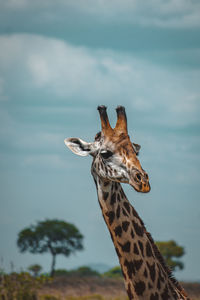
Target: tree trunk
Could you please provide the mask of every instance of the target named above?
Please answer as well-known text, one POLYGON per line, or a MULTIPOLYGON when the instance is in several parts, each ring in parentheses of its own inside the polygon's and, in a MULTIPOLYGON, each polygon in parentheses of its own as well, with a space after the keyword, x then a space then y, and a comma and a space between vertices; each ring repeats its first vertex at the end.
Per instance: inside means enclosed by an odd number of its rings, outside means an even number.
POLYGON ((56 258, 56 254, 52 254, 52 260, 51 271, 50 276, 53 277, 54 276, 55 268, 56 258))

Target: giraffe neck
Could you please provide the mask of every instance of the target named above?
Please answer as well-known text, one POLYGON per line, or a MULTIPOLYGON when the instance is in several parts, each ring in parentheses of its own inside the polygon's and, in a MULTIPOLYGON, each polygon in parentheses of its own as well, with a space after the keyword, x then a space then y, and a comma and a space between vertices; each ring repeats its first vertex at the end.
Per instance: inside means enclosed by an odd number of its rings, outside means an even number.
POLYGON ((180 285, 172 276, 154 242, 150 234, 147 232, 143 222, 127 199, 120 184, 115 182, 102 180, 94 174, 92 174, 96 184, 99 203, 102 210, 103 216, 108 228, 118 256, 125 282, 127 293, 130 299, 160 300, 161 299, 189 299, 180 285))

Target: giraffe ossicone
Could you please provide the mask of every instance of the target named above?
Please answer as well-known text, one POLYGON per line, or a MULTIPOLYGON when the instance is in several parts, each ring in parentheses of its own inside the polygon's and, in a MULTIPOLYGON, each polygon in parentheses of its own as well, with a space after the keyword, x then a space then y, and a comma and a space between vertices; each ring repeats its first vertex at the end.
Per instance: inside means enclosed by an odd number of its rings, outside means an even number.
POLYGON ((115 128, 111 127, 106 110, 106 106, 98 106, 101 123, 101 132, 96 134, 94 142, 87 143, 79 138, 68 138, 64 141, 70 150, 76 154, 82 156, 86 156, 90 154, 93 158, 91 170, 96 186, 99 203, 102 210, 102 214, 109 230, 121 267, 124 278, 126 288, 129 299, 146 300, 182 300, 189 299, 181 285, 175 280, 165 263, 151 236, 147 231, 143 222, 135 210, 126 197, 120 183, 128 183, 138 192, 146 193, 150 191, 150 187, 148 175, 143 169, 137 157, 140 149, 139 145, 131 142, 127 128, 127 119, 125 109, 122 105, 116 108, 117 116, 117 120, 115 128))

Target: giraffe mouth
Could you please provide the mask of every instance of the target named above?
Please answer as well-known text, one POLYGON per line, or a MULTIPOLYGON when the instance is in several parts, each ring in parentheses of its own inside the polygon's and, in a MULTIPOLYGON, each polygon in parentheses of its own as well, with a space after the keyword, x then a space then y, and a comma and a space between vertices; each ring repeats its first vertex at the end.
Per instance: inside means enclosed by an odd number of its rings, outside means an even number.
POLYGON ((150 192, 151 188, 149 182, 148 183, 144 183, 140 182, 142 183, 137 183, 133 181, 129 182, 129 184, 138 192, 142 193, 146 193, 150 192))
POLYGON ((151 187, 150 186, 148 178, 148 175, 145 173, 143 174, 139 172, 134 172, 131 177, 129 183, 137 192, 146 193, 150 192, 151 187))

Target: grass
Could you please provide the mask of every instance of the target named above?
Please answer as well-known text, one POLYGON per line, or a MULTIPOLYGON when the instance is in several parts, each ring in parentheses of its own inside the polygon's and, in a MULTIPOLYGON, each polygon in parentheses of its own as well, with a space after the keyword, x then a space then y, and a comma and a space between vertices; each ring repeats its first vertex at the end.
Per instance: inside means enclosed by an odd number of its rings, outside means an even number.
POLYGON ((39 297, 39 300, 128 300, 128 298, 126 297, 105 297, 99 294, 95 294, 91 295, 81 296, 76 297, 74 296, 58 297, 60 296, 44 295, 39 297))
MULTIPOLYGON (((37 300, 128 300, 128 297, 105 297, 99 294, 93 294, 95 295, 81 296, 76 297, 74 296, 69 296, 63 297, 48 295, 44 295, 38 298, 40 299, 37 300)), ((192 300, 200 300, 200 296, 198 297, 199 296, 195 297, 196 296, 192 297, 192 300)))
MULTIPOLYGON (((29 273, 24 272, 20 273, 14 273, 7 275, 0 275, 0 300, 128 300, 124 285, 123 279, 117 279, 101 277, 72 277, 70 276, 56 277, 52 280, 43 276, 34 278, 29 273)), ((192 300, 200 300, 200 283, 181 283, 192 300)))

